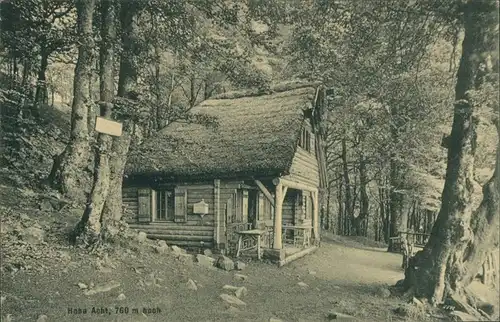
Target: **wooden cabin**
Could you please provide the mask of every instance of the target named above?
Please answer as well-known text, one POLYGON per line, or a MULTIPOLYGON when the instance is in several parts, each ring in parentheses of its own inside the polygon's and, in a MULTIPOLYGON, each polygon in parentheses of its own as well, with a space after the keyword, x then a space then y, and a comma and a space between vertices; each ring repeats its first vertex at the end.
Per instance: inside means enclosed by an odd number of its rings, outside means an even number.
POLYGON ((268 231, 263 237, 264 255, 284 261, 287 249, 293 249, 297 252, 313 248, 318 244, 320 238, 318 212, 321 188, 325 186, 326 176, 323 147, 320 134, 326 102, 325 88, 313 85, 296 84, 292 87, 273 88, 268 92, 227 93, 205 101, 192 109, 198 120, 204 119, 207 123, 180 121, 171 123, 132 151, 127 163, 123 188, 123 200, 126 220, 132 228, 146 232, 149 238, 165 240, 169 244, 190 247, 210 248, 228 254, 234 254, 239 231, 257 228, 268 231), (311 227, 310 231, 292 228, 299 225, 311 227))

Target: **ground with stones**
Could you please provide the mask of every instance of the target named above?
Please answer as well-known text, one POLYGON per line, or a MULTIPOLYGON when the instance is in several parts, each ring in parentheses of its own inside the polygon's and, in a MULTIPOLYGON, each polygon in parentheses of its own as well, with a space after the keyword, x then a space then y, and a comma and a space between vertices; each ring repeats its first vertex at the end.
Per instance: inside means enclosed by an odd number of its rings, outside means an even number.
POLYGON ((89 254, 81 248, 70 246, 65 238, 81 214, 81 205, 62 202, 59 195, 0 184, 1 235, 2 247, 1 285, 2 321, 272 321, 327 321, 331 320, 402 321, 443 320, 443 313, 426 310, 423 305, 401 294, 392 286, 403 277, 400 255, 388 253, 382 248, 368 246, 360 240, 325 235, 319 250, 282 268, 263 262, 247 259, 237 261, 217 256, 206 250, 197 254, 186 253, 183 249, 169 246, 165 242, 147 240, 144 234, 129 231, 124 227, 120 238, 99 253, 89 254))

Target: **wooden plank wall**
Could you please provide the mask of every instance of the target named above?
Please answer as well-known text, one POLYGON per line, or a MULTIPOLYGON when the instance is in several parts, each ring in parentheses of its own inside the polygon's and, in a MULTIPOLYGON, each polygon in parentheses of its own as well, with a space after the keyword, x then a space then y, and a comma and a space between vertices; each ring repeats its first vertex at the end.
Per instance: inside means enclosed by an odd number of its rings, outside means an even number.
POLYGON ((187 222, 178 223, 172 222, 163 222, 137 223, 138 205, 138 200, 137 195, 138 187, 123 187, 122 192, 123 202, 126 209, 124 219, 128 222, 130 227, 137 230, 145 232, 149 238, 158 239, 163 239, 169 244, 188 247, 197 247, 212 248, 214 243, 214 226, 215 222, 214 213, 214 191, 213 186, 205 184, 201 185, 186 186, 187 194, 187 222), (193 205, 203 199, 209 206, 208 213, 202 217, 193 213, 193 205))
POLYGON ((307 151, 297 146, 297 150, 293 159, 289 175, 282 177, 285 179, 309 185, 315 187, 319 187, 319 172, 318 163, 316 158, 314 154, 307 151))
POLYGON ((199 187, 193 186, 187 187, 187 222, 195 225, 198 224, 204 226, 209 226, 213 227, 215 222, 214 211, 214 190, 213 186, 204 185, 199 187), (193 205, 201 201, 204 200, 208 205, 208 214, 204 215, 203 218, 198 214, 194 214, 193 209, 193 205))
MULTIPOLYGON (((269 198, 265 197, 263 193, 259 191, 258 194, 259 194, 258 217, 258 223, 265 223, 266 226, 271 227, 273 226, 274 214, 274 208, 271 203, 268 199, 269 198)), ((274 186, 267 186, 266 188, 268 189, 274 200, 274 186)))
POLYGON ((283 202, 282 209, 282 215, 283 225, 290 225, 294 224, 295 213, 295 209, 296 191, 289 189, 285 198, 283 202))
MULTIPOLYGON (((232 213, 241 212, 248 207, 245 202, 245 195, 241 187, 245 181, 221 181, 218 190, 214 184, 205 183, 196 185, 177 186, 187 188, 187 222, 178 223, 172 222, 154 222, 146 224, 138 224, 137 219, 138 204, 137 199, 137 187, 123 187, 123 201, 127 211, 126 219, 132 228, 146 232, 150 238, 166 240, 167 243, 181 246, 200 247, 202 241, 205 248, 218 246, 223 247, 226 242, 226 207, 228 199, 232 197, 232 213), (208 213, 202 217, 193 213, 193 205, 202 200, 209 204, 208 213), (216 245, 216 234, 218 230, 221 235, 219 239, 221 245, 216 245), (220 212, 217 223, 216 210, 217 203, 220 212), (221 226, 217 231, 217 224, 221 226)), ((283 208, 284 223, 293 224, 296 212, 296 201, 297 191, 290 189, 284 201, 283 208)), ((262 195, 259 199, 259 220, 272 225, 273 215, 273 208, 270 202, 262 195)), ((245 221, 247 216, 237 215, 239 219, 245 221)))
POLYGON ((175 245, 187 247, 192 247, 213 248, 213 235, 214 231, 212 226, 206 225, 200 225, 195 221, 185 223, 163 222, 155 222, 147 224, 138 224, 140 223, 129 224, 130 228, 145 232, 149 238, 165 240, 170 245, 175 245))
POLYGON ((122 187, 122 199, 124 210, 123 220, 127 222, 137 222, 138 210, 138 187, 122 187))
MULTIPOLYGON (((297 145, 296 152, 292 161, 289 175, 282 177, 285 179, 309 185, 315 187, 319 187, 319 166, 317 158, 315 149, 316 139, 315 135, 311 135, 311 151, 308 151, 297 145)), ((312 132, 312 127, 307 119, 303 125, 312 132)))
POLYGON ((237 198, 236 194, 240 185, 244 183, 244 181, 221 181, 220 188, 220 212, 221 212, 219 225, 220 225, 221 236, 220 237, 221 245, 218 245, 223 248, 227 244, 226 227, 226 210, 227 202, 230 198, 234 199, 231 205, 233 213, 241 209, 242 205, 238 205, 238 201, 242 201, 242 198, 237 198))

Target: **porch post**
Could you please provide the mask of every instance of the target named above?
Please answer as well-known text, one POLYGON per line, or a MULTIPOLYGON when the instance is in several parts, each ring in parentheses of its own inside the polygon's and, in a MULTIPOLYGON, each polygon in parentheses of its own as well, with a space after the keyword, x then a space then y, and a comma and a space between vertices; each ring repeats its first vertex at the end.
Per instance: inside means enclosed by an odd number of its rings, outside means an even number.
POLYGON ((222 229, 222 224, 224 219, 222 213, 221 215, 220 198, 220 179, 215 179, 214 182, 214 208, 215 222, 214 241, 215 247, 213 248, 219 248, 221 243, 222 229))
POLYGON ((282 206, 283 200, 282 193, 283 195, 282 183, 278 181, 276 185, 275 194, 274 220, 274 236, 273 249, 282 249, 282 206))
POLYGON ((312 192, 313 202, 313 223, 314 237, 316 241, 319 241, 320 236, 319 231, 319 199, 319 191, 314 191, 316 192, 312 192))

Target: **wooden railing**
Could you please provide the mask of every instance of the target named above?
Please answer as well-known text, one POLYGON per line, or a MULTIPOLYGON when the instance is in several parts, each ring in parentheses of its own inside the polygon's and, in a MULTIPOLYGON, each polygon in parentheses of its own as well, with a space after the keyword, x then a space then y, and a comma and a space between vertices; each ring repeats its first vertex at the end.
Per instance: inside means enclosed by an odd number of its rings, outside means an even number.
POLYGON ((411 246, 423 248, 427 242, 431 234, 420 233, 416 232, 399 232, 397 237, 391 237, 389 242, 391 246, 390 248, 394 250, 394 252, 403 252, 402 241, 406 239, 411 246))
POLYGON ((498 266, 497 268, 498 262, 497 253, 494 252, 490 254, 487 257, 486 261, 483 263, 482 268, 481 282, 486 285, 491 285, 495 282, 498 277, 498 266))
POLYGON ((430 234, 414 232, 399 232, 399 236, 402 237, 406 237, 409 243, 415 246, 423 248, 427 242, 430 236, 430 234))

